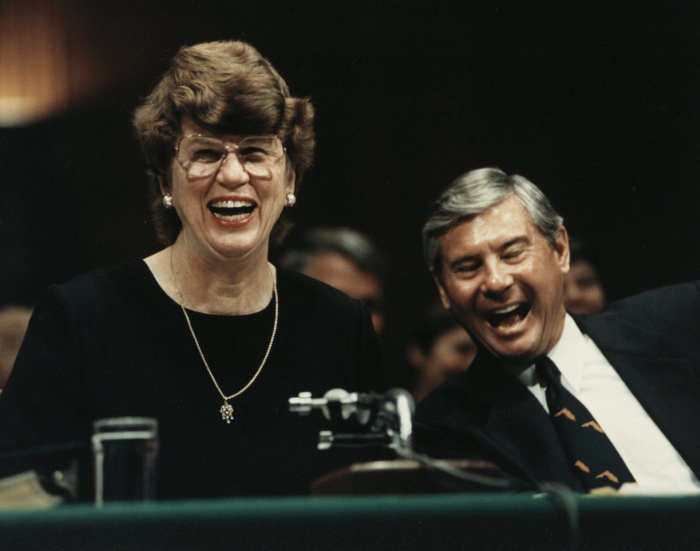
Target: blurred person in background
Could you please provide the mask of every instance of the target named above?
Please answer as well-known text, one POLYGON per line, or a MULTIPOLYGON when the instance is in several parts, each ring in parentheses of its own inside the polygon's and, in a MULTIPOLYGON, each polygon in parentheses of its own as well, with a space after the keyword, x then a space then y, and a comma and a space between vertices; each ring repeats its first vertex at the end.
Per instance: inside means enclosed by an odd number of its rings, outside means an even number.
POLYGON ((347 228, 323 228, 309 229, 292 245, 285 251, 280 260, 279 265, 284 268, 300 272, 325 283, 366 304, 370 310, 375 331, 381 336, 385 325, 385 300, 384 284, 386 276, 386 263, 384 257, 367 237, 357 231, 347 228))
POLYGON ((598 264, 595 260, 595 255, 586 242, 571 237, 569 242, 570 252, 570 272, 565 276, 564 285, 564 302, 566 310, 573 313, 587 314, 600 312, 606 304, 606 296, 596 268, 598 264))
POLYGON ((417 403, 451 375, 466 370, 475 358, 477 350, 476 346, 469 335, 461 326, 453 314, 445 309, 441 303, 434 303, 426 312, 413 332, 406 349, 406 358, 411 366, 416 370, 417 380, 412 393, 417 403))
MULTIPOLYGON (((313 108, 308 99, 292 97, 283 78, 257 50, 244 42, 222 41, 182 48, 144 103, 136 109, 133 122, 149 169, 152 215, 163 249, 148 258, 106 268, 49 288, 37 306, 10 382, 0 397, 0 451, 29 449, 64 442, 89 442, 95 419, 131 416, 156 418, 159 423, 158 499, 175 499, 305 494, 316 477, 332 469, 328 459, 317 452, 318 423, 288 413, 288 399, 305 391, 318 395, 339 387, 352 392, 379 390, 380 353, 369 310, 365 304, 299 273, 277 268, 268 261, 269 247, 283 237, 287 224, 282 212, 294 206, 302 176, 311 163, 314 149, 313 108)), ((89 487, 81 489, 82 499, 89 497, 89 487)))
POLYGON ((7 306, 0 309, 0 392, 1 394, 9 378, 27 329, 32 310, 25 306, 7 306))

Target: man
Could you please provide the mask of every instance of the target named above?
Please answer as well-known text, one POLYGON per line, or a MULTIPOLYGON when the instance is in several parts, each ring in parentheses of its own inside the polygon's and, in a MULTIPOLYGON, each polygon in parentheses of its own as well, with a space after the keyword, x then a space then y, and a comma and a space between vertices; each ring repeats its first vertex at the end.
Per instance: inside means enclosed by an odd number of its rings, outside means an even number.
POLYGON ((479 345, 477 356, 470 369, 453 377, 422 401, 416 417, 418 444, 435 457, 478 457, 494 462, 510 474, 535 484, 546 481, 560 482, 579 492, 604 486, 651 493, 700 492, 700 347, 697 342, 700 313, 700 286, 696 283, 669 287, 618 302, 602 314, 567 315, 563 297, 564 278, 569 270, 568 236, 562 220, 539 189, 525 178, 490 168, 472 171, 455 180, 436 204, 423 232, 425 253, 442 300, 479 345))
POLYGON ((300 240, 286 251, 280 260, 279 265, 284 268, 300 272, 325 283, 358 300, 365 302, 370 310, 375 331, 381 336, 385 323, 383 290, 386 268, 384 258, 367 237, 358 232, 348 228, 314 228, 303 234, 300 240))

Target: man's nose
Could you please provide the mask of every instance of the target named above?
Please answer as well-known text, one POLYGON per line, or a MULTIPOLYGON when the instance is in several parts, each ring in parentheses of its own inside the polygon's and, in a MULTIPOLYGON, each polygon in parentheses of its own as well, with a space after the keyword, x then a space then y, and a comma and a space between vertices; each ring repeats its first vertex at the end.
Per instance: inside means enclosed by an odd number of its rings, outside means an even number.
POLYGON ((494 295, 500 295, 513 285, 514 279, 507 266, 497 262, 486 265, 486 270, 484 279, 482 283, 482 291, 487 294, 494 295))
POLYGON ((237 154, 233 151, 230 151, 223 160, 217 172, 217 181, 224 186, 238 186, 250 181, 250 175, 246 170, 237 154))

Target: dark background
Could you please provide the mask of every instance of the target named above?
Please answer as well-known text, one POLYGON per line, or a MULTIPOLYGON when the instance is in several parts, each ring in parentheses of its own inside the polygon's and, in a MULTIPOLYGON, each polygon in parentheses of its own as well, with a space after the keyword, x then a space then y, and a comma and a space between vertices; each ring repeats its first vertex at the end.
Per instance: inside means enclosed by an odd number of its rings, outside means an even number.
POLYGON ((457 176, 476 167, 493 166, 524 175, 543 189, 563 216, 570 234, 586 239, 597 249, 604 283, 611 299, 700 276, 698 249, 700 194, 697 190, 700 136, 700 3, 692 1, 520 2, 299 1, 293 2, 122 1, 113 3, 83 0, 66 3, 66 9, 82 10, 91 22, 86 35, 95 57, 121 76, 88 101, 59 116, 23 128, 0 128, 0 304, 35 302, 44 287, 99 267, 149 255, 159 249, 147 214, 144 167, 129 123, 132 111, 166 69, 168 61, 181 45, 219 39, 243 39, 255 45, 284 76, 295 96, 310 96, 316 108, 317 160, 298 196, 299 201, 292 214, 298 231, 316 225, 346 225, 364 232, 385 252, 391 267, 389 353, 391 358, 424 304, 436 296, 421 257, 420 234, 431 201, 457 176))

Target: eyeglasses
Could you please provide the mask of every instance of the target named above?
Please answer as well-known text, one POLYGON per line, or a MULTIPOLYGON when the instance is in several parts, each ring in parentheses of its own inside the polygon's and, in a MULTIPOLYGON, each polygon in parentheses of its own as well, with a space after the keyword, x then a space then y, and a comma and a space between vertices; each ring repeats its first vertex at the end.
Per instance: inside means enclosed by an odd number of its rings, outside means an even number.
POLYGON ((180 139, 175 148, 177 161, 187 176, 194 179, 208 177, 215 173, 225 161, 229 153, 234 153, 238 158, 243 168, 252 176, 261 176, 270 177, 273 170, 283 156, 285 151, 279 138, 273 135, 261 136, 247 136, 237 145, 227 146, 218 138, 210 136, 196 135, 187 135, 180 139))

